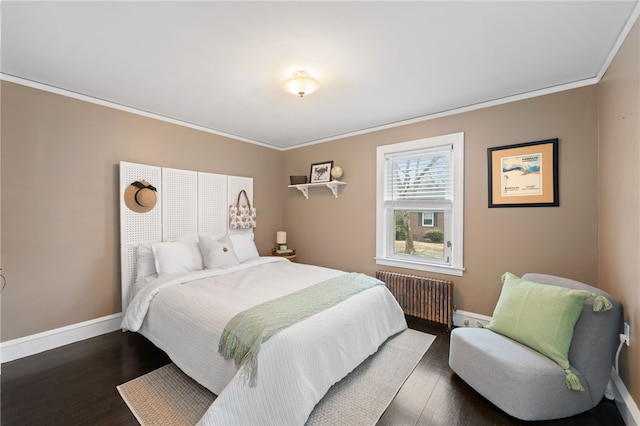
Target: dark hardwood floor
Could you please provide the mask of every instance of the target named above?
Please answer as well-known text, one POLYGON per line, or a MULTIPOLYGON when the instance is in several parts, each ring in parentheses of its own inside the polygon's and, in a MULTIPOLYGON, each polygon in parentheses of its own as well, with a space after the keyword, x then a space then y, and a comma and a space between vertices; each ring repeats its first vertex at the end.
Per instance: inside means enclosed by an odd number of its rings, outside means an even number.
MULTIPOLYGON (((6 426, 21 425, 138 425, 136 420, 120 397, 116 386, 171 362, 166 355, 137 333, 123 333, 118 331, 3 364, 1 378, 1 425, 6 426)), ((540 425, 625 425, 613 403, 605 399, 595 408, 578 416, 562 420, 542 422, 522 422, 506 415, 470 388, 448 368, 449 339, 445 329, 419 320, 408 318, 411 328, 438 335, 435 341, 380 420, 378 425, 513 425, 521 424, 540 425)))

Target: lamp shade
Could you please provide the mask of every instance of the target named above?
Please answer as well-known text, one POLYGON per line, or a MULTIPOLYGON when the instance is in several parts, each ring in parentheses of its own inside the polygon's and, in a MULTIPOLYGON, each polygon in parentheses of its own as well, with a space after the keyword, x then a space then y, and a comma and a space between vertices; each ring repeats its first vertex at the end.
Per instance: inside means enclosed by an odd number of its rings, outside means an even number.
POLYGON ((287 91, 298 96, 302 97, 311 93, 312 93, 318 89, 319 85, 317 80, 309 76, 308 72, 303 70, 299 70, 294 72, 292 77, 285 81, 285 87, 287 91))
POLYGON ((279 244, 286 244, 286 232, 284 231, 278 231, 277 234, 276 239, 276 243, 279 244))

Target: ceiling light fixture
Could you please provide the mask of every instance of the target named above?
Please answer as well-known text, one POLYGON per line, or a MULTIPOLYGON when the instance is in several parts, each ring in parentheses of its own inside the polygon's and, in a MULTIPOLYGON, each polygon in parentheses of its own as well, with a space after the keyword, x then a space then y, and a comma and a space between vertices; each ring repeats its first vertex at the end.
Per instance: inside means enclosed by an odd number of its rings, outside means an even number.
POLYGON ((293 73, 293 76, 285 81, 285 86, 286 90, 295 95, 302 97, 311 93, 317 90, 319 86, 318 82, 315 78, 310 77, 308 72, 303 70, 298 70, 293 73))

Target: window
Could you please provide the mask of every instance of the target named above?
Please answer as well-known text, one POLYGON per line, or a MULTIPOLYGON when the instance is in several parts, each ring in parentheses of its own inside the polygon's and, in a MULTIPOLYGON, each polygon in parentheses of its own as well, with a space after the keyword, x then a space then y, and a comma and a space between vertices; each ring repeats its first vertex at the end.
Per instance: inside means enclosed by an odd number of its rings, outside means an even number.
POLYGON ((376 264, 462 276, 463 272, 463 201, 464 133, 454 134, 377 147, 376 264))
POLYGON ((420 219, 421 225, 421 226, 426 227, 434 227, 436 222, 436 212, 430 211, 432 212, 422 212, 420 213, 421 221, 420 219))

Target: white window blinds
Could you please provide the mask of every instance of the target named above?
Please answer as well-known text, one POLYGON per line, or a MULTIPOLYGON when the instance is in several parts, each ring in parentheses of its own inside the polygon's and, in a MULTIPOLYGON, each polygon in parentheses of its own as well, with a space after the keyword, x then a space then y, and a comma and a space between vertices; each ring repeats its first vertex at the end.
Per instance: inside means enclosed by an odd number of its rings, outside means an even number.
POLYGON ((408 153, 390 153, 385 156, 385 183, 384 198, 385 202, 406 201, 419 201, 449 204, 453 199, 453 178, 452 147, 448 145, 426 150, 415 151, 408 153))

